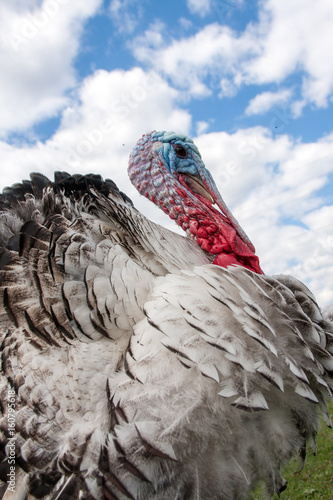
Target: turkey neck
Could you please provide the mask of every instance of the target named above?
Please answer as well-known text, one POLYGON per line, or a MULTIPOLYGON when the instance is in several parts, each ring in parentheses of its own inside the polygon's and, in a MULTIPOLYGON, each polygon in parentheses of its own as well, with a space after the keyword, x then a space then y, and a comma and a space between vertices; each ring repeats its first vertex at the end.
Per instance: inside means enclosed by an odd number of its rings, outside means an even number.
POLYGON ((136 150, 136 154, 130 157, 129 168, 129 177, 138 190, 142 194, 160 208, 186 232, 204 251, 216 256, 212 264, 227 267, 231 265, 240 265, 259 274, 263 274, 259 264, 259 259, 244 241, 240 237, 228 218, 213 206, 212 201, 192 190, 190 186, 190 179, 186 174, 178 173, 176 177, 167 170, 161 161, 149 148, 142 146, 136 150))

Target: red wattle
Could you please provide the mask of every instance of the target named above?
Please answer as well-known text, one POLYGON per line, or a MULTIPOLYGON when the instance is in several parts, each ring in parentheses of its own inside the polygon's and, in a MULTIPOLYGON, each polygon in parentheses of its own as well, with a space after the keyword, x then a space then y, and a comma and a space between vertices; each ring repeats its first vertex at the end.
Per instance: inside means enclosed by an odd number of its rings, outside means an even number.
POLYGON ((197 220, 190 220, 190 231, 192 234, 196 234, 198 229, 199 224, 197 220))
POLYGON ((223 252, 230 252, 231 250, 229 244, 225 243, 226 244, 217 243, 212 246, 211 252, 215 254, 219 254, 223 252))
POLYGON ((217 226, 214 224, 210 224, 210 225, 205 227, 206 230, 209 235, 212 234, 214 234, 217 230, 217 226))
POLYGON ((197 241, 199 245, 200 245, 202 249, 208 252, 211 252, 211 248, 212 246, 208 240, 206 239, 204 239, 198 238, 197 241), (200 239, 200 244, 199 242, 200 239))
POLYGON ((222 253, 220 254, 219 254, 213 262, 213 264, 218 265, 225 268, 231 265, 241 265, 241 264, 232 254, 222 253))
POLYGON ((208 236, 208 234, 205 228, 204 227, 200 227, 197 231, 197 233, 196 233, 198 237, 203 238, 207 238, 208 236))

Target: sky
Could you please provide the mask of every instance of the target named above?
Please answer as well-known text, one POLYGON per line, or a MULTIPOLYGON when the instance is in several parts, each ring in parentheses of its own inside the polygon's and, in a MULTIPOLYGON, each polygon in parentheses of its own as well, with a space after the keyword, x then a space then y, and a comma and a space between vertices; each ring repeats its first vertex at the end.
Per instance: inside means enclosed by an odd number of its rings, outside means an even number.
POLYGON ((322 308, 333 304, 333 59, 333 0, 264 0, 248 2, 244 0, 197 0, 158 2, 154 0, 11 0, 0 0, 0 148, 1 168, 0 189, 29 177, 29 172, 41 172, 51 178, 56 170, 74 173, 99 173, 105 178, 112 178, 146 216, 172 230, 179 231, 168 217, 138 194, 127 178, 127 164, 130 151, 142 134, 154 130, 171 130, 186 134, 193 138, 225 201, 255 245, 263 270, 268 274, 292 274, 305 283, 313 292, 322 308))

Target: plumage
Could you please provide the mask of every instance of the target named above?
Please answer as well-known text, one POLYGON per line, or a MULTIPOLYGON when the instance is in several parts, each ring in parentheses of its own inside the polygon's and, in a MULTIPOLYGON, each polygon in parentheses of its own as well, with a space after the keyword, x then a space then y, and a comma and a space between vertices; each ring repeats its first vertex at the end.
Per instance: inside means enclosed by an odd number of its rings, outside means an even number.
POLYGON ((129 174, 141 193, 157 204, 189 234, 184 238, 146 219, 113 182, 96 175, 74 176, 58 171, 53 183, 40 174, 31 174, 31 180, 6 188, 0 197, 1 219, 0 244, 1 341, 0 408, 0 498, 33 499, 195 499, 246 500, 258 483, 263 482, 270 496, 286 487, 279 470, 298 451, 304 461, 307 441, 314 444, 320 409, 327 425, 332 426, 326 402, 333 394, 333 324, 324 317, 310 291, 296 279, 286 276, 268 277, 261 269, 252 243, 227 209, 193 142, 185 136, 155 131, 139 140, 130 157, 129 174))

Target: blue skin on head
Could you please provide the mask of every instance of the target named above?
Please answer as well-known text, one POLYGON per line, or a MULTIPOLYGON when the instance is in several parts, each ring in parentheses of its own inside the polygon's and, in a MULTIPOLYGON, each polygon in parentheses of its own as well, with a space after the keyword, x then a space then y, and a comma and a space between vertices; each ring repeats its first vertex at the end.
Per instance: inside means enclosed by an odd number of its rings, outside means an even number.
POLYGON ((200 152, 191 139, 184 135, 175 134, 174 132, 155 132, 150 135, 154 143, 158 141, 164 145, 159 148, 154 148, 157 153, 161 156, 163 163, 172 175, 179 173, 188 174, 198 178, 204 180, 209 184, 214 183, 210 173, 206 168, 201 158, 200 152), (177 156, 175 148, 176 145, 182 146, 187 152, 187 158, 182 158, 177 156))

